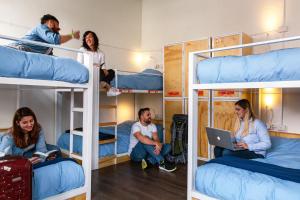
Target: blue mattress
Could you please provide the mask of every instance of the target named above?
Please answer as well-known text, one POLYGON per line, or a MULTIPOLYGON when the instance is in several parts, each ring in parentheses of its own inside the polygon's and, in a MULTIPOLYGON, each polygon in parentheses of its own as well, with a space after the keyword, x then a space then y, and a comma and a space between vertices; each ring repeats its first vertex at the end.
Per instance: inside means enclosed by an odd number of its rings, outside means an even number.
MULTIPOLYGON (((163 88, 163 78, 162 73, 156 70, 152 69, 146 69, 140 73, 132 74, 128 75, 120 74, 117 75, 118 83, 117 87, 121 89, 125 89, 146 90, 162 90, 163 88), (142 74, 144 73, 150 73, 148 74, 142 74)), ((112 87, 116 87, 115 79, 113 79, 111 83, 112 87)))
POLYGON ((33 183, 33 189, 32 187, 33 195, 33 199, 38 200, 43 199, 47 197, 62 193, 73 189, 78 188, 83 186, 85 181, 83 169, 80 165, 72 161, 64 161, 54 164, 50 165, 39 168, 34 170, 33 183))
MULTIPOLYGON (((126 121, 118 125, 118 131, 117 148, 117 152, 118 154, 127 153, 128 151, 130 139, 131 128, 134 122, 136 121, 126 121)), ((98 154, 100 158, 106 156, 113 155, 114 153, 115 144, 113 143, 109 143, 111 144, 105 144, 99 145, 99 150, 98 154)), ((63 133, 59 138, 57 144, 60 148, 65 149, 69 149, 69 133, 63 133)), ((82 154, 82 137, 80 136, 75 135, 73 141, 73 151, 78 154, 82 154)), ((107 134, 114 135, 114 127, 112 126, 110 127, 103 127, 99 128, 99 132, 107 134)), ((163 129, 161 125, 156 125, 158 130, 158 133, 160 137, 160 138, 162 142, 163 134, 163 129)))
POLYGON ((256 55, 242 56, 232 56, 218 57, 204 60, 199 62, 197 66, 197 77, 200 83, 221 83, 244 82, 258 82, 281 81, 285 81, 300 80, 300 72, 299 68, 300 64, 300 48, 292 48, 286 49, 278 50, 256 55))
POLYGON ((0 77, 23 78, 31 79, 50 80, 63 81, 73 83, 84 83, 88 82, 89 74, 88 69, 83 65, 72 59, 58 57, 28 52, 21 51, 11 48, 0 46, 0 77))
MULTIPOLYGON (((196 189, 200 192, 219 199, 229 200, 242 199, 267 199, 271 200, 286 199, 291 199, 296 200, 300 199, 300 184, 294 182, 288 181, 262 174, 218 164, 212 163, 198 167, 196 174, 196 189)), ((269 150, 265 159, 255 159, 255 160, 295 169, 300 169, 300 139, 289 139, 272 137, 272 148, 269 150)))

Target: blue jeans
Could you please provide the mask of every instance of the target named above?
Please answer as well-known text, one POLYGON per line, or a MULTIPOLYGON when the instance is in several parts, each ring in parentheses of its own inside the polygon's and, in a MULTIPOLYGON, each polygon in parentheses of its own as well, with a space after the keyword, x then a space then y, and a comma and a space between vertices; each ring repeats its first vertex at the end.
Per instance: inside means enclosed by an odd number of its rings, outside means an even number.
POLYGON ((220 147, 216 146, 214 149, 214 153, 215 157, 216 158, 224 156, 234 156, 247 159, 264 158, 264 156, 260 154, 256 154, 255 152, 247 150, 242 150, 234 151, 230 150, 220 147))
POLYGON ((145 159, 149 161, 152 165, 159 164, 163 159, 164 161, 164 156, 166 156, 171 150, 171 145, 169 144, 163 144, 161 151, 159 155, 156 155, 154 152, 154 145, 149 145, 138 142, 131 152, 130 156, 133 161, 138 162, 142 161, 142 159, 145 159))

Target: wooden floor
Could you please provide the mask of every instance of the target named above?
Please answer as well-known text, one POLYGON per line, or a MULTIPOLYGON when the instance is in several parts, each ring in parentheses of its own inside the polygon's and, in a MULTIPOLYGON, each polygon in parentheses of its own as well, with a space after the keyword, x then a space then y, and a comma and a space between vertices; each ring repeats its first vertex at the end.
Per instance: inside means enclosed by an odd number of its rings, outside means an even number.
POLYGON ((115 165, 98 170, 94 170, 92 174, 92 199, 98 200, 141 200, 139 199, 148 200, 183 200, 187 198, 186 194, 187 192, 187 169, 186 165, 177 165, 178 170, 172 173, 165 172, 160 170, 156 167, 152 167, 143 171, 139 163, 134 163, 131 161, 115 165))

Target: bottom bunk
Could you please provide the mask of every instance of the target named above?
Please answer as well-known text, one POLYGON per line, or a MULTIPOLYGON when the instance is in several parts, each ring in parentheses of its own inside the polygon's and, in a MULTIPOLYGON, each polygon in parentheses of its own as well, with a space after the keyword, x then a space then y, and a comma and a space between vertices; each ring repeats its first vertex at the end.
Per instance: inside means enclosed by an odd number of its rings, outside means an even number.
MULTIPOLYGON (((117 125, 117 155, 115 155, 115 142, 109 143, 104 143, 103 145, 100 139, 99 146, 99 150, 98 154, 100 159, 99 160, 99 164, 101 168, 107 166, 127 161, 130 159, 127 154, 129 146, 130 140, 131 126, 137 121, 126 121, 117 125)), ((66 132, 61 135, 56 143, 61 149, 65 150, 69 150, 70 138, 70 134, 66 132)), ((110 126, 106 127, 99 127, 99 138, 108 138, 109 135, 114 137, 115 133, 115 126, 110 126)), ((73 141, 73 152, 77 154, 81 154, 82 150, 82 140, 81 136, 75 135, 73 141)), ((163 140, 163 128, 161 124, 156 124, 159 136, 161 141, 163 140)))
MULTIPOLYGON (((83 170, 82 166, 77 163, 72 159, 56 158, 56 159, 49 161, 44 162, 33 165, 32 190, 32 199, 37 200, 44 199, 56 195, 58 195, 71 190, 83 187, 85 182, 84 170, 83 170)), ((53 150, 53 145, 47 145, 47 150, 53 150)), ((5 133, 0 133, 0 144, 3 137, 5 133)), ((32 155, 33 151, 29 151, 24 154, 32 155)))
POLYGON ((253 159, 256 161, 263 163, 267 163, 276 168, 278 173, 270 175, 271 168, 267 169, 265 174, 259 172, 255 172, 251 169, 247 170, 231 166, 218 163, 208 163, 198 167, 196 172, 195 185, 196 191, 217 199, 231 200, 238 199, 296 199, 294 200, 300 199, 300 176, 298 175, 300 171, 300 139, 291 139, 275 137, 272 137, 272 147, 268 152, 265 159, 253 159), (279 169, 283 169, 281 172, 279 169))
POLYGON ((85 181, 84 174, 82 167, 74 161, 70 160, 63 160, 63 161, 55 163, 32 170, 34 174, 33 179, 32 189, 33 195, 32 195, 34 200, 44 199, 48 197, 56 195, 77 188, 84 186, 85 181))

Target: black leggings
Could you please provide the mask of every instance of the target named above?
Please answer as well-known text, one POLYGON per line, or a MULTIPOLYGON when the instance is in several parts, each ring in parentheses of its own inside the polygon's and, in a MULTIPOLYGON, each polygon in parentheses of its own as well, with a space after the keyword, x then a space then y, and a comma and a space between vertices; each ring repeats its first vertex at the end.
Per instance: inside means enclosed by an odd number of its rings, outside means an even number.
POLYGON ((100 81, 103 81, 109 84, 110 84, 110 83, 113 79, 115 76, 115 71, 111 69, 107 70, 108 71, 108 75, 106 76, 105 77, 104 70, 102 69, 100 69, 100 81))
POLYGON ((230 150, 220 147, 216 146, 214 149, 214 153, 215 157, 216 158, 224 156, 234 156, 247 159, 264 158, 264 156, 260 154, 256 154, 255 152, 247 150, 242 150, 234 151, 230 150))

